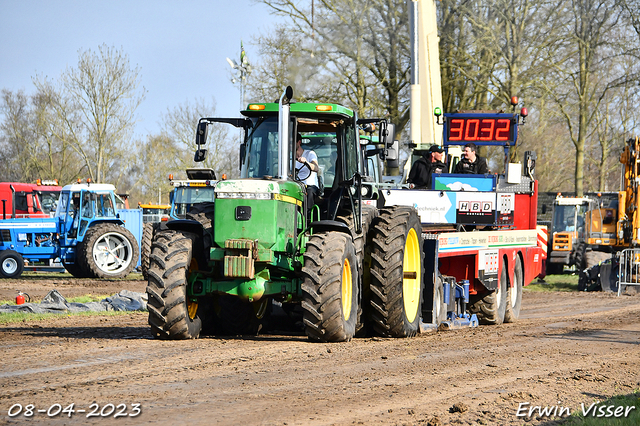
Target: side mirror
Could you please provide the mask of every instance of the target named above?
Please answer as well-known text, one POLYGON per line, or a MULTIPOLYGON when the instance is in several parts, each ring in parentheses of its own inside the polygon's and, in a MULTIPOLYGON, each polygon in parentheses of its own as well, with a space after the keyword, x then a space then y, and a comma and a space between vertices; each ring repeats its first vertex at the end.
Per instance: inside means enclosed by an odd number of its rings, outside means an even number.
POLYGON ((388 147, 386 150, 385 159, 388 161, 397 161, 398 159, 399 143, 396 139, 396 141, 394 141, 389 145, 388 143, 388 147))
POLYGON ((246 145, 247 144, 243 143, 240 145, 239 156, 239 162, 238 164, 240 170, 244 161, 244 158, 246 154, 246 145))
POLYGON ((196 144, 198 145, 202 145, 206 144, 207 130, 207 126, 208 122, 202 121, 198 123, 196 134, 196 144))
POLYGON ((207 152, 207 150, 202 148, 196 150, 194 156, 194 162, 202 162, 205 160, 207 152))
POLYGON ((391 123, 381 124, 380 128, 379 141, 385 145, 385 147, 389 148, 393 145, 395 137, 395 125, 391 123))

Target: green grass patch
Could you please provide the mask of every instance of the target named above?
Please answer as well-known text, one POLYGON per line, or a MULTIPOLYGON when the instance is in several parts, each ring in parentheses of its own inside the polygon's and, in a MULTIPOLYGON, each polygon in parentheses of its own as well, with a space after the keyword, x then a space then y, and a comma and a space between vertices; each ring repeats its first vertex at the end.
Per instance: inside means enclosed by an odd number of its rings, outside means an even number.
POLYGON ((547 275, 544 279, 544 281, 533 281, 532 283, 525 287, 525 290, 542 292, 557 291, 563 291, 567 292, 578 291, 578 275, 568 274, 562 274, 560 275, 547 275))
POLYGON ((59 320, 68 317, 99 316, 118 316, 135 314, 148 315, 148 312, 136 311, 116 311, 96 312, 90 311, 92 312, 81 312, 73 313, 67 312, 39 314, 15 312, 17 313, 6 313, 0 314, 0 325, 15 323, 32 323, 44 321, 59 320))
MULTIPOLYGON (((636 389, 633 394, 615 396, 609 399, 595 404, 597 408, 594 416, 593 409, 589 412, 589 415, 585 417, 582 412, 582 407, 580 407, 562 424, 566 426, 634 426, 640 424, 640 390, 636 389), (611 416, 607 418, 604 416, 608 415, 607 410, 608 406, 612 406, 611 411, 615 413, 616 408, 621 407, 636 407, 628 411, 628 417, 622 417, 616 418, 611 416), (598 408, 603 406, 605 407, 602 412, 598 408), (600 414, 605 414, 600 417, 596 417, 600 414)), ((584 403, 585 411, 596 401, 584 403)))

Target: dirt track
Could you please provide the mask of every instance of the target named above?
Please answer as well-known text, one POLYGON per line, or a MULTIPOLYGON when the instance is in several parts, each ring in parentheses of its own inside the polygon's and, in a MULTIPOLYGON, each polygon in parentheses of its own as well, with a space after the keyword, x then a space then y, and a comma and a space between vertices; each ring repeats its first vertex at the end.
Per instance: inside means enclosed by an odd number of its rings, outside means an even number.
MULTIPOLYGON (((248 338, 204 338, 192 341, 153 341, 143 313, 112 317, 64 317, 50 321, 0 325, 0 424, 85 424, 93 402, 108 415, 110 405, 126 404, 115 412, 134 413, 133 403, 140 404, 141 413, 135 418, 115 419, 113 414, 93 423, 221 424, 312 425, 335 424, 554 424, 547 418, 530 420, 516 417, 519 404, 568 407, 575 413, 580 407, 616 394, 629 394, 640 387, 640 296, 621 296, 599 293, 541 293, 525 292, 520 322, 424 335, 411 339, 359 339, 343 344, 315 344, 300 335, 271 335, 248 338), (31 418, 8 415, 10 408, 19 409, 15 404, 34 404, 36 411, 31 418), (46 410, 56 411, 59 403, 63 408, 74 402, 74 409, 88 411, 67 416, 48 417, 46 410), (455 404, 463 412, 452 412, 455 404)), ((23 282, 0 284, 14 298, 14 286, 46 292, 51 281, 23 282)), ((111 283, 117 292, 125 283, 128 290, 143 291, 144 282, 120 281, 111 283)), ((65 284, 69 293, 93 286, 80 281, 65 284)), ((64 288, 57 290, 67 297, 64 288)))

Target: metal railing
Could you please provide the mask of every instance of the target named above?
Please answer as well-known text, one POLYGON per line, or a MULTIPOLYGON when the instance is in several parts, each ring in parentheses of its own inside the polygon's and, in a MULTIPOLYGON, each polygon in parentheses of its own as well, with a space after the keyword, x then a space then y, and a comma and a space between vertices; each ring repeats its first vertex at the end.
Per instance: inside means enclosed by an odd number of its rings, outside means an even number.
POLYGON ((623 292, 626 286, 640 286, 640 249, 633 248, 623 250, 619 254, 619 270, 618 297, 623 292))

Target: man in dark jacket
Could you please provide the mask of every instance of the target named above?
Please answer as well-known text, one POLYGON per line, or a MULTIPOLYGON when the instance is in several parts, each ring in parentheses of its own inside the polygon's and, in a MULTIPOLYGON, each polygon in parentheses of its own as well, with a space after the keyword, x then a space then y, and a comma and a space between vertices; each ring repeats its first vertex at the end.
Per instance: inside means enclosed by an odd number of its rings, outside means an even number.
POLYGON ((464 146, 464 156, 456 165, 454 173, 463 174, 483 174, 490 173, 487 164, 486 159, 476 154, 477 148, 474 143, 470 142, 464 146))
POLYGON ((444 156, 444 152, 443 148, 437 145, 433 145, 429 150, 429 152, 415 162, 410 171, 407 182, 413 184, 415 188, 424 189, 431 189, 433 173, 443 173, 447 172, 447 165, 443 162, 444 156))

